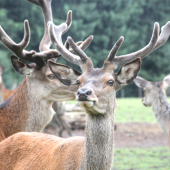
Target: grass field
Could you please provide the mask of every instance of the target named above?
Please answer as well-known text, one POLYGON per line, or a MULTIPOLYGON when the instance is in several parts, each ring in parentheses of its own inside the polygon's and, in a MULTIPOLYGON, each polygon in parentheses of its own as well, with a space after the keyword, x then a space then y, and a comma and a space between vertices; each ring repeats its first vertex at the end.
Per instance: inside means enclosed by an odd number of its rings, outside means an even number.
POLYGON ((170 153, 169 148, 165 147, 155 147, 157 148, 152 148, 126 149, 115 149, 114 153, 114 157, 113 170, 170 170, 170 153))
MULTIPOLYGON (((115 149, 114 152, 113 170, 170 170, 170 151, 168 147, 153 147, 149 148, 131 148, 115 149)), ((118 98, 117 101, 117 107, 115 115, 115 122, 118 123, 135 122, 139 122, 156 123, 156 119, 155 118, 151 107, 144 107, 141 102, 142 98, 118 98)), ((74 103, 74 101, 69 101, 70 103, 74 103)), ((170 97, 168 100, 170 101, 170 97)))
MULTIPOLYGON (((168 147, 156 147, 152 148, 148 148, 120 149, 115 149, 114 154, 114 166, 113 170, 170 170, 170 151, 168 147)), ((151 123, 156 122, 153 112, 151 107, 144 107, 141 102, 141 98, 125 98, 123 99, 117 99, 117 108, 115 116, 115 122, 117 123, 122 122, 120 123, 131 122, 144 122, 151 123)))
POLYGON ((139 98, 118 98, 117 101, 117 107, 115 115, 115 122, 122 122, 120 123, 127 122, 156 122, 156 120, 155 118, 151 107, 147 107, 143 106, 142 102, 140 101, 143 99, 139 98))

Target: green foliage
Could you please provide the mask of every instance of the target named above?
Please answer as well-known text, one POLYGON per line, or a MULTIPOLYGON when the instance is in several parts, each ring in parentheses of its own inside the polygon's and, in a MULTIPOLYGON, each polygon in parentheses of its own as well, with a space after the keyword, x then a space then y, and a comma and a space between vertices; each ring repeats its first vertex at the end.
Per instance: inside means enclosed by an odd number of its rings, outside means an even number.
MULTIPOLYGON (((170 0, 164 0, 163 1, 155 0, 150 1, 144 0, 140 1, 130 0, 117 0, 113 1, 109 0, 106 1, 98 0, 89 1, 91 0, 69 0, 65 1, 59 0, 53 0, 52 4, 54 20, 54 24, 59 24, 65 21, 66 15, 69 9, 73 11, 73 22, 69 31, 63 36, 64 42, 67 36, 71 36, 76 41, 84 40, 86 38, 90 35, 94 35, 94 40, 86 52, 93 60, 95 67, 102 67, 103 61, 107 56, 110 50, 119 37, 123 35, 125 39, 120 50, 119 49, 118 55, 127 54, 140 49, 146 45, 149 41, 151 36, 154 22, 159 22, 161 27, 169 20, 168 11, 169 13, 170 0)), ((27 49, 38 51, 39 44, 44 32, 44 28, 42 12, 38 6, 32 4, 25 0, 7 0, 9 1, 0 0, 0 24, 10 37, 17 43, 21 41, 23 37, 23 23, 25 19, 29 20, 31 31, 31 38, 30 43, 27 49)), ((170 67, 169 62, 169 55, 170 51, 169 46, 169 40, 164 46, 154 52, 143 60, 141 69, 139 75, 149 80, 156 81, 161 81, 165 75, 169 74, 170 67)), ((4 64, 8 71, 5 72, 8 77, 4 82, 9 86, 15 78, 20 82, 22 78, 12 71, 9 55, 12 54, 0 43, 0 64, 4 64)), ((137 96, 137 87, 133 84, 125 87, 125 96, 137 96)), ((66 60, 61 59, 58 61, 70 65, 66 60)), ((116 96, 120 97, 120 91, 116 96)), ((74 67, 78 69, 75 65, 74 67)))
POLYGON ((170 164, 170 155, 169 148, 167 147, 158 147, 154 148, 137 148, 125 149, 127 148, 119 149, 115 149, 114 152, 113 170, 138 170, 136 169, 145 170, 169 170, 170 164))

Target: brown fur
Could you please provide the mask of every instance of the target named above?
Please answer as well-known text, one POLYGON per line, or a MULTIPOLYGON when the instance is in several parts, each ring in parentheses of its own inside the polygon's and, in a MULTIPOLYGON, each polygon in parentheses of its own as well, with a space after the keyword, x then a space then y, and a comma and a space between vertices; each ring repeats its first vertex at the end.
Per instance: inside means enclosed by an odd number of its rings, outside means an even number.
POLYGON ((21 126, 26 123, 27 115, 26 113, 28 109, 28 103, 24 102, 28 100, 25 94, 27 94, 26 88, 23 88, 23 86, 26 86, 26 82, 25 78, 14 95, 0 106, 0 121, 1 119, 0 128, 0 133, 1 131, 0 137, 0 141, 17 132, 20 132, 23 127, 21 126))
POLYGON ((83 154, 85 142, 85 137, 73 137, 65 139, 57 137, 50 135, 38 133, 34 132, 35 133, 27 133, 22 132, 12 136, 1 142, 0 147, 0 169, 3 170, 27 170, 25 169, 34 170, 77 170, 80 165, 81 159, 83 154))

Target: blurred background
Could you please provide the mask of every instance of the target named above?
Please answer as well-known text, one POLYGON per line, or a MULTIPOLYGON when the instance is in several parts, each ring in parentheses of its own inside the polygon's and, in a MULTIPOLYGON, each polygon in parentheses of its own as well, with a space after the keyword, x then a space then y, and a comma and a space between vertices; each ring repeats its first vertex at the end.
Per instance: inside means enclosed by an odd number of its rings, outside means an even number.
MULTIPOLYGON (((73 10, 73 22, 71 27, 68 32, 63 36, 64 42, 67 36, 71 36, 76 41, 83 40, 89 36, 94 34, 94 39, 92 43, 86 51, 87 55, 92 58, 95 67, 102 67, 104 59, 105 59, 114 44, 120 36, 124 36, 125 40, 118 52, 118 55, 127 54, 138 50, 147 45, 151 37, 154 23, 157 22, 162 26, 168 21, 170 20, 168 13, 170 9, 170 0, 154 0, 150 1, 146 0, 139 1, 133 0, 114 0, 116 1, 108 0, 69 0, 65 1, 61 0, 53 0, 52 4, 54 21, 55 24, 59 24, 65 21, 68 10, 73 10)), ((22 40, 24 32, 24 20, 28 18, 31 31, 31 39, 29 44, 27 50, 32 50, 39 51, 38 47, 44 31, 43 19, 41 9, 37 6, 30 3, 25 0, 7 0, 9 1, 0 0, 0 23, 2 27, 13 40, 18 43, 22 40)), ((161 81, 170 71, 170 47, 170 39, 167 43, 142 60, 142 66, 139 75, 151 81, 161 81)), ((11 52, 8 50, 0 42, 0 64, 4 65, 6 69, 3 75, 6 87, 10 88, 16 79, 19 85, 23 77, 18 74, 11 68, 10 57, 11 52)), ((130 85, 125 87, 117 93, 117 97, 137 97, 139 94, 138 89, 133 83, 130 85)), ((59 62, 65 63, 69 65, 70 64, 60 58, 59 62)))
MULTIPOLYGON (((85 52, 93 61, 95 67, 102 67, 103 63, 112 47, 120 36, 124 36, 125 40, 118 52, 118 56, 137 51, 147 45, 151 37, 154 23, 158 22, 161 27, 170 21, 170 0, 164 0, 115 0, 53 0, 52 6, 54 22, 57 25, 65 22, 68 10, 72 10, 73 18, 72 25, 67 33, 63 37, 63 43, 69 35, 76 41, 85 40, 89 35, 94 35, 94 40, 85 52)), ((116 124, 115 133, 114 170, 170 170, 170 157, 167 138, 163 133, 158 125, 153 113, 152 108, 147 108, 142 105, 141 98, 135 98, 142 95, 142 91, 133 83, 117 92, 117 98, 118 108, 116 111, 115 120, 116 124)), ((31 32, 31 40, 26 50, 32 50, 39 51, 39 44, 44 32, 44 26, 42 13, 39 7, 30 3, 25 0, 0 0, 0 25, 13 40, 18 43, 22 40, 24 32, 24 20, 28 18, 31 32)), ((164 45, 142 60, 142 64, 139 76, 151 81, 162 81, 165 76, 170 73, 170 38, 164 45)), ((72 135, 84 135, 85 113, 83 109, 73 101, 67 101, 66 106, 65 114, 72 130, 72 135)), ((24 77, 14 71, 11 64, 10 59, 11 52, 0 42, 0 65, 4 65, 5 69, 3 74, 3 78, 6 87, 10 89, 16 80, 18 86, 24 77)), ((61 58, 57 61, 69 65, 71 64, 61 58)), ((67 138, 67 132, 62 135, 67 138)), ((80 69, 72 65, 74 68, 80 69)), ((118 72, 119 68, 114 72, 118 72)), ((166 94, 170 94, 168 90, 166 94)), ((54 131, 52 134, 56 134, 54 131)))

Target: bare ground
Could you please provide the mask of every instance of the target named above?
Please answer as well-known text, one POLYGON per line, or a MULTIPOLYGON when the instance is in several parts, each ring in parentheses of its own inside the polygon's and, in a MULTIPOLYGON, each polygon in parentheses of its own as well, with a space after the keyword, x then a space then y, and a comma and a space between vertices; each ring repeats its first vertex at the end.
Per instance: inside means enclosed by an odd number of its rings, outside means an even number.
MULTIPOLYGON (((115 138, 115 148, 143 148, 164 146, 168 146, 168 139, 162 131, 157 123, 118 123, 117 125, 116 123, 115 138)), ((72 136, 85 136, 85 131, 81 129, 82 130, 72 130, 72 136)), ((68 135, 66 131, 63 132, 63 137, 68 137, 68 135)), ((54 134, 55 134, 54 130, 49 133, 54 134)))

